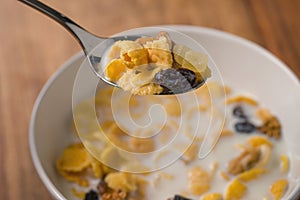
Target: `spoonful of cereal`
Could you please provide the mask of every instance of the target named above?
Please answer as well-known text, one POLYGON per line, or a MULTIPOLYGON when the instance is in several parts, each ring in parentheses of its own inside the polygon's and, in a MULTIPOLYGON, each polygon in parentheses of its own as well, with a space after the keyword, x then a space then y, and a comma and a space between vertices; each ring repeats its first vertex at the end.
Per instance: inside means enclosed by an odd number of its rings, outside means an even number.
POLYGON ((137 95, 167 95, 184 93, 193 90, 202 86, 211 75, 211 71, 208 67, 208 55, 201 53, 203 49, 200 45, 196 50, 190 48, 186 43, 196 43, 183 34, 175 31, 162 31, 164 28, 158 28, 153 32, 153 28, 149 27, 140 29, 147 34, 131 35, 124 35, 107 38, 95 36, 70 19, 41 2, 36 0, 19 0, 22 2, 45 14, 59 23, 71 33, 79 42, 87 58, 94 73, 103 81, 113 86, 118 87, 137 95), (177 41, 180 40, 184 45, 181 44, 177 41))

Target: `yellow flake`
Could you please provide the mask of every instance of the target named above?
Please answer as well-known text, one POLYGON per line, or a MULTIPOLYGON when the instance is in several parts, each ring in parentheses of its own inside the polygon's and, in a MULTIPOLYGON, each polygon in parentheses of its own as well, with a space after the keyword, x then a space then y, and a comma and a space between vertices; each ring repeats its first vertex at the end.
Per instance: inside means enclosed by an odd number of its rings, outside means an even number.
POLYGON ((132 152, 137 153, 147 153, 151 152, 155 150, 155 146, 154 141, 152 138, 141 138, 131 137, 130 140, 129 145, 132 152))
POLYGON ((220 175, 225 181, 229 181, 230 179, 230 178, 227 174, 226 172, 222 171, 220 171, 220 175))
POLYGON ((271 116, 272 118, 272 115, 270 111, 267 109, 261 108, 257 110, 257 113, 256 113, 259 118, 263 121, 264 121, 270 118, 271 116))
POLYGON ((80 172, 71 172, 63 171, 58 169, 59 173, 68 181, 76 183, 80 186, 84 187, 88 187, 89 185, 89 181, 84 178, 84 173, 80 172))
POLYGON ((169 42, 167 37, 163 36, 155 40, 149 41, 147 41, 144 45, 144 46, 148 51, 149 58, 149 62, 166 67, 171 67, 173 62, 173 58, 170 49, 170 42, 169 42))
POLYGON ((233 132, 232 131, 227 129, 223 129, 221 132, 221 136, 220 134, 221 137, 233 136, 233 132))
POLYGON ((85 192, 81 191, 78 191, 76 188, 72 187, 71 190, 72 194, 76 197, 81 198, 79 199, 84 199, 85 197, 85 192))
POLYGON ((63 152, 61 156, 58 159, 56 165, 59 171, 76 172, 80 172, 87 168, 90 164, 89 154, 88 153, 85 149, 81 143, 77 144, 76 144, 68 146, 63 152))
POLYGON ((143 65, 148 63, 148 51, 145 49, 138 49, 136 50, 130 51, 122 55, 121 56, 122 59, 131 63, 135 66, 143 65))
MULTIPOLYGON (((100 154, 100 159, 102 163, 109 166, 113 166, 115 168, 120 167, 124 159, 122 159, 117 149, 112 145, 110 145, 103 150, 101 156, 100 154)), ((107 168, 103 168, 104 173, 107 170, 105 169, 107 168)), ((104 167, 104 165, 102 166, 104 167)))
POLYGON ((105 71, 106 75, 110 80, 115 82, 119 80, 123 74, 128 70, 126 69, 130 67, 129 66, 124 60, 120 59, 113 59, 107 66, 106 70, 105 71))
POLYGON ((171 52, 167 50, 157 49, 149 48, 148 50, 149 58, 149 62, 154 63, 161 66, 164 66, 164 68, 168 67, 167 68, 172 66, 173 61, 171 52))
POLYGON ((266 170, 262 168, 253 168, 255 169, 251 169, 240 174, 237 178, 240 180, 245 181, 245 182, 250 181, 254 179, 256 179, 260 176, 268 172, 266 171, 268 170, 266 170))
POLYGON ((134 191, 137 190, 138 181, 134 174, 132 175, 128 173, 118 172, 111 172, 113 173, 109 173, 105 178, 105 181, 108 185, 111 188, 117 191, 118 190, 122 190, 126 192, 134 191))
POLYGON ((225 193, 225 200, 238 200, 242 199, 245 193, 246 193, 247 187, 237 179, 236 179, 232 181, 227 188, 226 192, 225 193))
POLYGON ((241 96, 236 96, 228 99, 226 100, 226 104, 239 103, 246 103, 253 106, 257 106, 258 104, 259 103, 255 100, 247 96, 239 95, 241 96))
POLYGON ((203 196, 202 200, 223 200, 222 194, 216 193, 210 193, 212 194, 207 194, 203 196))
POLYGON ((182 159, 183 157, 183 161, 186 163, 188 163, 196 159, 199 149, 200 144, 197 142, 193 142, 187 149, 184 153, 182 159))
POLYGON ((260 136, 256 136, 249 138, 247 141, 248 144, 253 147, 258 147, 262 145, 269 145, 267 146, 272 147, 273 145, 269 140, 264 137, 260 136))
POLYGON ((196 166, 191 169, 190 170, 188 174, 189 180, 188 188, 193 195, 201 195, 206 192, 210 189, 210 175, 203 169, 199 166, 196 166))
POLYGON ((284 174, 285 173, 288 171, 289 167, 289 160, 287 155, 281 155, 280 160, 281 158, 281 170, 284 174))
POLYGON ((91 158, 91 166, 93 173, 96 178, 100 178, 103 177, 104 173, 102 168, 102 164, 97 160, 96 159, 91 157, 90 160, 91 158))
POLYGON ((159 85, 154 83, 150 83, 150 84, 145 85, 133 91, 133 94, 139 95, 143 95, 160 94, 162 91, 163 93, 163 88, 159 85))
POLYGON ((210 71, 207 67, 208 59, 207 55, 204 54, 199 52, 193 51, 189 48, 183 45, 177 44, 175 44, 173 48, 174 60, 175 58, 176 62, 180 64, 184 68, 186 68, 199 73, 204 77, 208 77, 209 73, 205 72, 208 70, 210 71))
POLYGON ((288 185, 288 181, 284 179, 281 179, 276 181, 271 185, 270 190, 270 191, 274 199, 275 200, 280 200, 281 198, 284 194, 287 189, 288 185))

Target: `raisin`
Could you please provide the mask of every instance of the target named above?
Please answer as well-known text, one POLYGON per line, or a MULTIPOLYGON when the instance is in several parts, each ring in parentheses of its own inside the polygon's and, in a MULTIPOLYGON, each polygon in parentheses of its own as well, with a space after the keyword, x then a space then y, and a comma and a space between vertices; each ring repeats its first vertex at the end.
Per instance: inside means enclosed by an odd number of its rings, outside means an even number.
POLYGON ((247 119, 247 116, 246 116, 242 107, 243 106, 237 105, 239 106, 234 107, 233 111, 233 115, 238 118, 245 119, 247 119))
POLYGON ((174 200, 192 200, 187 198, 186 198, 179 195, 175 195, 174 198, 174 200))
POLYGON ((159 72, 155 74, 155 80, 158 84, 164 88, 165 88, 164 91, 168 93, 182 93, 187 91, 191 89, 192 87, 192 85, 185 76, 175 69, 171 68, 168 69, 159 71, 159 72))
POLYGON ((180 74, 184 76, 188 82, 193 86, 191 87, 194 87, 196 83, 196 74, 192 71, 188 69, 184 68, 178 68, 177 71, 181 73, 180 74))
POLYGON ((86 200, 98 200, 99 199, 98 196, 97 192, 93 191, 95 190, 90 190, 87 194, 86 192, 85 199, 86 200))
POLYGON ((251 123, 247 121, 243 121, 245 122, 239 122, 235 124, 235 130, 240 133, 251 133, 255 131, 256 130, 256 126, 251 123))

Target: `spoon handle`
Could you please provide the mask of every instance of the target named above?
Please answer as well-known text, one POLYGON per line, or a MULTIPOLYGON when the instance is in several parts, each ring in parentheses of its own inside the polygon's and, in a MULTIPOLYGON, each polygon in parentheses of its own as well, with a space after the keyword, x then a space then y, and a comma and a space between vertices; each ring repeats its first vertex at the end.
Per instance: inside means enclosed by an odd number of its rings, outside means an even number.
POLYGON ((78 41, 83 48, 86 54, 87 53, 91 51, 95 46, 95 44, 98 44, 104 40, 104 38, 100 38, 87 31, 82 27, 69 18, 65 16, 59 12, 41 2, 37 0, 18 0, 21 2, 37 10, 51 18, 60 24, 70 32, 78 41))

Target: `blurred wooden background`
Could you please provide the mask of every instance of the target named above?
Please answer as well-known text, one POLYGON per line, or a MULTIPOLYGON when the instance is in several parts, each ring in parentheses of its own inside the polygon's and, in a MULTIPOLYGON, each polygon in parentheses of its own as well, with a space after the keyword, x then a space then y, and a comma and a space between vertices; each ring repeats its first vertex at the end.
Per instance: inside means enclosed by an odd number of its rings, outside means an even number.
MULTIPOLYGON (((31 111, 36 98, 43 85, 59 66, 81 49, 73 37, 55 22, 15 0, 6 0, 1 2, 0 9, 0 138, 0 199, 7 200, 15 200, 50 199, 50 195, 44 187, 33 166, 29 152, 28 137, 28 129, 31 111)), ((257 43, 272 52, 284 62, 300 77, 300 0, 294 0, 150 0, 65 0, 61 1, 46 0, 43 1, 57 9, 95 34, 106 36, 128 29, 143 26, 167 24, 183 24, 215 28, 229 32, 245 38, 257 43)))

